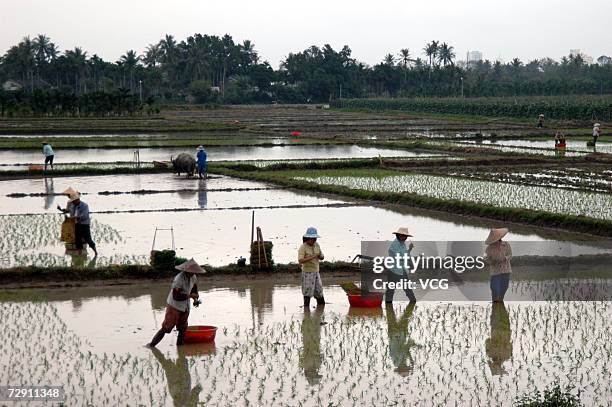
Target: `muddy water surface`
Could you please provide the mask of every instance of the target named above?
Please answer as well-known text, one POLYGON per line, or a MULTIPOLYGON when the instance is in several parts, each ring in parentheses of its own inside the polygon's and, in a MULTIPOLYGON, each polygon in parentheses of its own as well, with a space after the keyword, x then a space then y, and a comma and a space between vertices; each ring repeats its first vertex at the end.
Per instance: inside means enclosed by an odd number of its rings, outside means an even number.
MULTIPOLYGON (((552 139, 544 141, 534 140, 481 140, 483 141, 467 140, 463 142, 467 143, 472 143, 496 146, 525 147, 547 149, 554 149, 554 140, 552 139)), ((586 145, 586 141, 582 140, 578 141, 573 141, 569 140, 566 141, 567 149, 571 150, 587 152, 593 152, 612 153, 612 143, 606 142, 598 142, 595 148, 586 145)))
MULTIPOLYGON (((54 206, 67 204, 64 196, 41 196, 7 197, 15 193, 34 194, 52 190, 57 192, 71 186, 83 192, 83 200, 89 203, 93 221, 92 232, 100 250, 96 265, 115 263, 147 263, 156 228, 174 229, 175 247, 179 256, 196 258, 199 262, 218 266, 234 262, 241 256, 249 258, 252 210, 246 208, 255 208, 255 224, 262 228, 264 238, 274 243, 273 256, 277 263, 295 262, 297 249, 305 229, 312 225, 317 226, 322 237, 320 242, 328 260, 348 260, 361 251, 361 240, 388 240, 398 225, 407 225, 415 236, 415 241, 484 240, 491 226, 488 222, 414 210, 402 213, 395 210, 369 206, 357 202, 270 188, 267 184, 221 177, 203 181, 163 175, 70 177, 43 180, 33 179, 2 182, 4 196, 0 196, 0 224, 4 233, 0 237, 0 265, 4 267, 20 265, 87 265, 91 259, 65 255, 65 248, 59 240, 62 218, 54 206), (143 195, 130 194, 100 195, 101 191, 135 191, 141 189, 163 191, 182 190, 143 195), (218 191, 227 187, 234 191, 218 191)), ((509 240, 576 239, 572 234, 547 235, 539 228, 517 227, 512 229, 509 240)), ((172 248, 171 232, 161 231, 156 240, 155 249, 172 248)), ((586 242, 575 249, 587 253, 599 252, 597 244, 586 242)))
MULTIPOLYGON (((216 146, 206 147, 208 161, 270 160, 287 159, 315 159, 338 158, 368 158, 381 156, 386 157, 409 157, 430 156, 435 155, 427 152, 420 153, 418 152, 352 145, 297 145, 293 146, 264 147, 250 146, 238 147, 226 146, 220 147, 216 146)), ((62 163, 104 162, 133 161, 135 149, 56 149, 55 163, 62 163)), ((45 160, 41 152, 29 150, 22 151, 14 150, 0 150, 0 164, 38 163, 45 160)), ((138 149, 141 161, 167 160, 181 153, 189 153, 195 155, 195 145, 194 148, 142 148, 138 149)))
MULTIPOLYGON (((477 302, 419 302, 414 307, 398 301, 395 306, 367 310, 350 308, 336 278, 323 276, 328 305, 303 313, 300 288, 292 281, 276 284, 266 281, 210 282, 201 278, 202 307, 191 310, 190 323, 218 326, 216 343, 175 347, 175 332, 166 336, 155 351, 144 348, 163 319, 169 283, 89 289, 37 290, 1 293, 0 320, 5 328, 0 359, 7 368, 0 371, 0 383, 46 383, 65 386, 68 405, 120 405, 140 403, 160 405, 247 405, 300 404, 310 406, 325 404, 345 404, 348 396, 356 404, 381 405, 395 399, 406 405, 454 404, 467 405, 511 405, 517 395, 558 382, 563 386, 571 384, 580 389, 583 403, 590 405, 612 400, 606 371, 610 355, 612 307, 606 303, 582 302, 509 302, 493 306, 477 302)), ((511 283, 509 297, 514 296, 515 283, 511 283)), ((486 283, 473 288, 488 290, 486 283)))

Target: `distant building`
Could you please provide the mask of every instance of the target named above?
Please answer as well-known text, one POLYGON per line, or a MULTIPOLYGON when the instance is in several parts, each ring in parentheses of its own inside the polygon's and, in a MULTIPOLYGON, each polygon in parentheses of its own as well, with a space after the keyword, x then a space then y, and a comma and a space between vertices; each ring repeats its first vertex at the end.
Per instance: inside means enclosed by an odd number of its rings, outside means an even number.
POLYGON ((472 68, 476 66, 479 62, 483 61, 483 57, 482 52, 478 51, 469 51, 467 52, 466 63, 466 68, 472 68))
POLYGON ((478 51, 469 51, 468 54, 468 62, 478 62, 483 60, 482 52, 478 51))
POLYGON ((2 88, 5 91, 18 91, 24 88, 23 87, 19 82, 18 82, 14 80, 8 80, 3 83, 2 88))
POLYGON ((592 57, 584 53, 579 49, 570 49, 570 53, 569 55, 573 57, 580 56, 586 64, 591 65, 592 65, 594 61, 592 57))

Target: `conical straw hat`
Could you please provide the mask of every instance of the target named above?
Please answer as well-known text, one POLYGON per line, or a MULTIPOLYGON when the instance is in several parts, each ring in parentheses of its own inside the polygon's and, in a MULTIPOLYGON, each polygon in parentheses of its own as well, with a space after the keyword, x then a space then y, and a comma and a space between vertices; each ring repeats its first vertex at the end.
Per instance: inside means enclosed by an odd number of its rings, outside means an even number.
POLYGON ((393 232, 393 234, 398 234, 407 236, 412 237, 412 236, 409 231, 407 227, 400 227, 396 230, 398 231, 393 232))
POLYGON ((496 229, 491 229, 491 230, 486 240, 485 239, 485 244, 489 245, 500 240, 509 232, 509 228, 500 228, 496 229))
POLYGON ((76 194, 77 192, 76 190, 71 187, 68 187, 68 188, 61 193, 61 194, 68 195, 76 194))
POLYGON ((206 270, 199 266, 197 262, 192 258, 192 259, 175 267, 177 270, 195 274, 205 274, 206 270))

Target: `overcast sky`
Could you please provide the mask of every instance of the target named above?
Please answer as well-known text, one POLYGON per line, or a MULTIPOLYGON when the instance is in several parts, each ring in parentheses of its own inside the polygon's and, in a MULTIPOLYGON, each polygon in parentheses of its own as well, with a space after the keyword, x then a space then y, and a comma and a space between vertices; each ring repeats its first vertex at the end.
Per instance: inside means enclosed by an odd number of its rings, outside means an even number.
POLYGON ((612 16, 612 0, 433 0, 421 1, 397 0, 311 0, 301 1, 279 0, 228 0, 218 1, 196 0, 3 0, 0 12, 0 54, 27 35, 46 34, 63 50, 79 46, 108 60, 114 61, 128 49, 143 51, 148 44, 157 42, 167 32, 180 41, 195 33, 217 35, 230 34, 237 43, 250 38, 262 58, 276 68, 281 60, 290 52, 298 52, 310 46, 328 43, 336 49, 349 44, 355 58, 370 65, 380 62, 388 52, 397 54, 400 48, 409 48, 412 53, 422 57, 422 47, 431 40, 445 41, 454 47, 458 58, 465 59, 466 50, 481 50, 484 58, 509 60, 517 56, 524 61, 547 56, 558 59, 575 47, 596 58, 603 54, 612 55, 612 31, 607 20, 612 16))

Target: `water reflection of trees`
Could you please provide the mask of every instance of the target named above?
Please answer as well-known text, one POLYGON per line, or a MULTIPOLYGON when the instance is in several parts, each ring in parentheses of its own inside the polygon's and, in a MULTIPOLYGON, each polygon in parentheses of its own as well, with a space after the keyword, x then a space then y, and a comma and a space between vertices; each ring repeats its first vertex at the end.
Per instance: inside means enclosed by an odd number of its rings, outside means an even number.
POLYGON ((493 303, 490 318, 490 336, 485 342, 485 347, 486 353, 489 359, 488 363, 491 370, 492 375, 503 375, 507 373, 503 367, 503 363, 512 357, 512 345, 511 336, 512 334, 510 326, 509 315, 504 303, 493 303))

